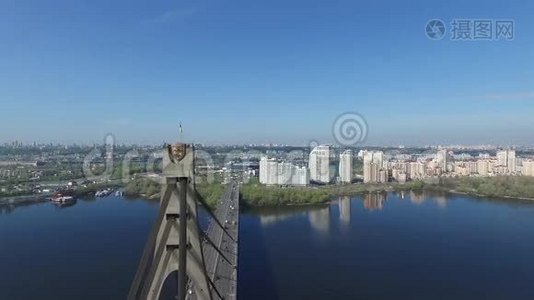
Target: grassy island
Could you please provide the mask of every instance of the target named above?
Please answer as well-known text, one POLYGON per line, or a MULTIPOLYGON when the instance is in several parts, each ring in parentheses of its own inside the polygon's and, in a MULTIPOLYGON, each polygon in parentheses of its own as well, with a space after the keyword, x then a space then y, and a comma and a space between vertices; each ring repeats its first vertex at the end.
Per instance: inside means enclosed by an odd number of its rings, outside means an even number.
MULTIPOLYGON (((324 204, 339 196, 350 196, 369 192, 384 191, 388 192, 399 191, 436 191, 453 192, 479 196, 527 199, 534 199, 534 177, 516 176, 499 176, 495 177, 471 177, 441 178, 432 182, 415 181, 402 184, 397 183, 365 184, 361 183, 357 184, 313 186, 298 187, 290 186, 268 186, 260 184, 255 179, 241 186, 241 204, 247 206, 275 206, 298 205, 313 205, 324 204)), ((151 179, 140 178, 129 182, 125 189, 127 195, 140 196, 151 199, 159 199, 160 185, 151 179)), ((197 184, 197 189, 210 206, 215 206, 224 191, 225 186, 219 182, 197 184)))
POLYGON ((534 200, 534 177, 520 176, 496 176, 494 177, 468 177, 446 178, 440 178, 439 183, 433 184, 426 184, 424 189, 461 193, 478 196, 495 197, 526 199, 534 200))

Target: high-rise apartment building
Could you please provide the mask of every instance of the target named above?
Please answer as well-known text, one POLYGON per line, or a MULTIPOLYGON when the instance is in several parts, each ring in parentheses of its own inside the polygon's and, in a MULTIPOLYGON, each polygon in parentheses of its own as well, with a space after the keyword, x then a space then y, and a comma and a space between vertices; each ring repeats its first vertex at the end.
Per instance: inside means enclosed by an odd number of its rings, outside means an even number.
POLYGON ((427 176, 426 175, 425 163, 421 162, 417 161, 419 162, 410 162, 409 167, 409 178, 412 180, 421 179, 427 176))
POLYGON ((330 165, 334 158, 334 152, 331 146, 327 145, 321 145, 314 148, 311 152, 309 156, 309 160, 310 180, 321 183, 328 183, 332 181, 333 175, 330 168, 330 165))
POLYGON ((512 173, 516 172, 516 154, 515 150, 503 150, 497 152, 497 156, 498 166, 505 167, 506 171, 506 173, 512 173))
POLYGON ((388 181, 387 180, 387 174, 383 168, 384 164, 384 153, 381 151, 367 151, 363 153, 364 167, 363 165, 364 173, 364 183, 384 182, 388 181), (381 171, 384 171, 382 174, 381 171))
POLYGON ((507 162, 507 166, 509 173, 515 173, 516 171, 516 152, 513 150, 509 150, 508 153, 507 162))
POLYGON ((436 156, 436 161, 438 165, 442 170, 443 172, 447 172, 447 166, 449 162, 449 154, 447 149, 439 149, 436 156))
POLYGON ((353 175, 352 177, 353 169, 353 155, 351 150, 347 150, 340 154, 339 165, 339 171, 340 181, 344 183, 351 183, 352 181, 353 175))
POLYGON ((502 150, 504 151, 498 151, 496 155, 497 157, 497 161, 499 166, 506 166, 507 164, 507 150, 502 150))
POLYGON ((528 159, 530 160, 523 160, 522 164, 522 168, 521 172, 523 176, 534 176, 534 160, 528 159))
POLYGON ((477 163, 477 173, 482 176, 488 176, 489 174, 490 169, 490 165, 489 161, 485 159, 486 160, 479 160, 475 163, 477 163))

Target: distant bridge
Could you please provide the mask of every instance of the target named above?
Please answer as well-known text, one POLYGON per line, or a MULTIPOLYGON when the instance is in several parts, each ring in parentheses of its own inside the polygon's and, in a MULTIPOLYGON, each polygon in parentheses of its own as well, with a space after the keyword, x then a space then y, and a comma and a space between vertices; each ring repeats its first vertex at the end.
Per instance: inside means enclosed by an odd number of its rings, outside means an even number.
POLYGON ((229 183, 215 211, 211 211, 205 202, 195 189, 195 158, 193 146, 183 144, 176 144, 165 148, 163 158, 163 171, 164 181, 162 185, 160 211, 146 245, 137 271, 128 296, 128 300, 159 300, 165 282, 171 278, 170 274, 178 272, 177 289, 174 299, 193 300, 237 299, 237 289, 239 213, 239 186, 234 182, 229 183), (200 228, 197 209, 199 204, 204 206, 210 218, 208 230, 204 231, 200 228))

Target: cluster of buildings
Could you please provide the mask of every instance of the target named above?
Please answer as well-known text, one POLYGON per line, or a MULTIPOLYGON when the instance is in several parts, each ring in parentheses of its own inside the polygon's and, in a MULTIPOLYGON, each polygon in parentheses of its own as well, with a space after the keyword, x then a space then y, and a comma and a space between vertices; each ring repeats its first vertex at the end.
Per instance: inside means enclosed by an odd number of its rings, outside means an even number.
POLYGON ((526 159, 520 160, 516 159, 516 152, 513 150, 505 150, 497 151, 496 156, 491 156, 488 154, 481 154, 477 157, 466 157, 459 155, 455 158, 453 152, 446 149, 439 149, 435 155, 422 155, 418 157, 413 157, 409 154, 408 157, 393 157, 384 161, 384 153, 381 151, 361 151, 358 155, 362 157, 364 162, 364 182, 375 183, 387 182, 391 181, 404 182, 411 180, 419 180, 431 177, 447 176, 451 177, 460 176, 486 176, 509 175, 519 175, 534 176, 534 160, 526 159))
POLYGON ((339 154, 339 163, 335 150, 330 145, 321 145, 314 148, 309 155, 308 166, 298 166, 288 162, 279 161, 275 158, 261 157, 259 167, 259 179, 260 183, 270 185, 307 185, 311 182, 321 184, 331 183, 335 181, 346 183, 351 183, 353 179, 353 154, 351 150, 346 150, 339 154))
POLYGON ((270 185, 290 185, 303 186, 309 184, 310 180, 310 174, 305 166, 300 167, 288 162, 280 162, 274 158, 261 157, 259 165, 259 179, 260 183, 270 185))
POLYGON ((330 145, 321 145, 316 147, 310 152, 307 165, 298 165, 288 162, 280 161, 274 158, 262 157, 259 166, 259 173, 260 183, 270 185, 307 185, 311 183, 323 184, 334 183, 351 183, 354 179, 354 164, 355 160, 363 161, 363 183, 403 182, 434 177, 517 175, 534 176, 534 159, 518 158, 515 150, 503 150, 497 151, 495 157, 481 151, 476 158, 467 154, 455 154, 447 149, 438 149, 434 153, 414 154, 394 154, 377 151, 360 150, 356 155, 350 150, 337 151, 330 145))

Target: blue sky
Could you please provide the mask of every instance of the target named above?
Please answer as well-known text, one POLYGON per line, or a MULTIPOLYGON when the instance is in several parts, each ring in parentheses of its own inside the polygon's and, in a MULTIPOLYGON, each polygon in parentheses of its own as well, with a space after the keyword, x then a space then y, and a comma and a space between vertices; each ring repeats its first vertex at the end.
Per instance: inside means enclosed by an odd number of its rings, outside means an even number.
POLYGON ((345 112, 358 112, 368 121, 368 144, 448 144, 453 143, 534 144, 534 25, 532 1, 401 1, 339 1, 279 0, 262 1, 238 0, 155 1, 5 0, 0 2, 0 141, 83 143, 101 142, 106 133, 113 133, 120 143, 157 143, 176 139, 178 123, 182 122, 186 140, 207 143, 277 143, 304 144, 313 139, 320 142, 332 142, 332 125, 337 116, 345 112), (512 41, 451 41, 449 31, 442 41, 429 40, 425 34, 426 21, 436 18, 443 20, 449 29, 452 19, 514 19, 516 38, 512 41))

